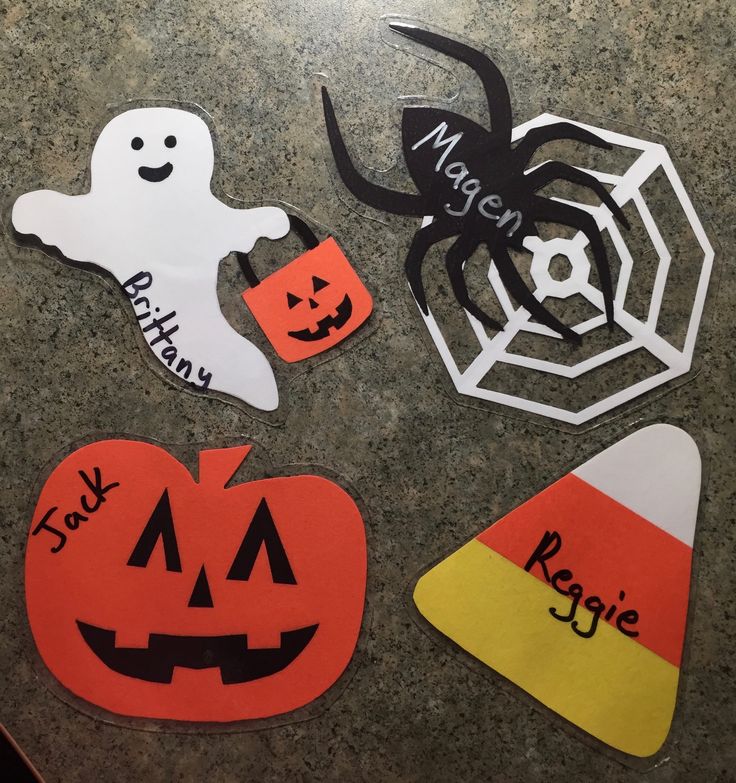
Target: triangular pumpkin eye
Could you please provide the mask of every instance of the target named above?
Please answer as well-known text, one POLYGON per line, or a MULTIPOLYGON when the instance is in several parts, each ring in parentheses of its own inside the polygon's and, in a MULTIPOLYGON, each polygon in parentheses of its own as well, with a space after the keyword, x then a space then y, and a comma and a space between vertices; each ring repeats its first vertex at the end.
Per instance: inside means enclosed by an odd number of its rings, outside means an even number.
POLYGON ((329 283, 318 277, 314 276, 312 278, 313 285, 313 289, 314 293, 315 293, 329 285, 329 283))
POLYGON ((291 309, 301 302, 303 302, 301 298, 287 291, 287 304, 290 310, 291 309))
POLYGON ((167 571, 182 572, 181 562, 173 522, 168 490, 164 491, 131 554, 127 562, 128 566, 146 567, 157 543, 161 538, 166 566, 167 571))
POLYGON ((273 582, 281 584, 297 584, 282 542, 265 498, 262 498, 225 579, 231 580, 248 581, 250 577, 261 548, 265 547, 273 582))

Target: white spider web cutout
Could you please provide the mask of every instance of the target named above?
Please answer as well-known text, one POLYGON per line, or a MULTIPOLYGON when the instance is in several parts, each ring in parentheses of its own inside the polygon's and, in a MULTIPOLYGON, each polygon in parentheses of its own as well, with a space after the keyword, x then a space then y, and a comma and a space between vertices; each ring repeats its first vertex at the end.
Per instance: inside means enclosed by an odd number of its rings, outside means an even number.
MULTIPOLYGON (((614 298, 614 317, 616 324, 628 334, 630 339, 570 366, 508 351, 510 345, 521 332, 530 332, 561 340, 559 335, 544 325, 534 322, 526 309, 515 305, 509 296, 492 261, 489 268, 488 279, 507 319, 504 329, 490 336, 473 316, 464 311, 481 350, 465 370, 461 371, 431 311, 426 316, 420 313, 457 390, 463 394, 573 424, 582 424, 655 388, 689 371, 714 259, 714 251, 665 147, 658 144, 546 113, 515 128, 512 134, 512 142, 523 138, 531 129, 562 121, 570 122, 595 134, 613 145, 640 151, 638 157, 622 176, 583 169, 605 184, 612 186, 611 197, 622 207, 630 202, 635 206, 659 259, 646 320, 637 318, 625 309, 625 299, 635 262, 611 213, 603 203, 597 206, 555 198, 590 213, 601 231, 607 230, 621 262, 614 298), (656 332, 671 260, 671 255, 640 190, 660 168, 665 174, 704 255, 681 351, 656 332), (567 409, 522 396, 481 387, 496 365, 505 364, 572 379, 640 349, 645 349, 666 368, 662 371, 638 379, 630 385, 579 410, 567 409)), ((602 293, 589 282, 590 263, 585 253, 589 241, 581 231, 571 239, 528 237, 523 245, 533 254, 530 272, 536 288, 533 295, 541 302, 549 295, 562 298, 580 294, 601 313, 571 328, 582 335, 606 323, 602 293), (570 277, 560 283, 549 275, 549 262, 557 253, 567 256, 571 266, 570 277)), ((426 216, 421 226, 432 223, 433 216, 426 216)))

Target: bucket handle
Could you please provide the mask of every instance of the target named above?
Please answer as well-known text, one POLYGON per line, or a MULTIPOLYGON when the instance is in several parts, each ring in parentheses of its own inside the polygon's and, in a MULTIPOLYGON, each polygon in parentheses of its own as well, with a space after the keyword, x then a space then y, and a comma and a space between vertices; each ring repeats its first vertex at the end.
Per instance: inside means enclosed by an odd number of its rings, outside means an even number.
MULTIPOLYGON (((304 220, 294 215, 287 215, 289 220, 290 230, 294 232, 301 240, 307 250, 311 250, 315 248, 319 245, 319 241, 314 233, 304 220)), ((235 255, 241 270, 251 288, 255 287, 260 284, 260 279, 253 270, 248 253, 237 251, 235 255)))

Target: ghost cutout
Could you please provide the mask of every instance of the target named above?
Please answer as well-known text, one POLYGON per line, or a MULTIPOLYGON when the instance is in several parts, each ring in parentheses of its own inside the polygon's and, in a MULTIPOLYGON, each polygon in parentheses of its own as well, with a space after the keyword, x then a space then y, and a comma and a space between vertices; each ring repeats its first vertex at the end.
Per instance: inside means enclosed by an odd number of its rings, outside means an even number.
POLYGON ((287 214, 277 207, 232 209, 217 199, 209 190, 215 156, 209 128, 198 115, 179 109, 156 107, 129 110, 115 117, 101 131, 91 157, 91 185, 89 193, 72 196, 44 189, 19 196, 12 210, 12 225, 19 234, 36 236, 43 244, 56 247, 70 260, 94 264, 113 274, 132 303, 139 326, 153 354, 175 374, 196 387, 224 392, 262 410, 275 410, 278 405, 278 391, 271 366, 263 353, 231 327, 220 310, 216 287, 219 261, 233 251, 250 252, 259 238, 280 239, 290 230, 287 214))

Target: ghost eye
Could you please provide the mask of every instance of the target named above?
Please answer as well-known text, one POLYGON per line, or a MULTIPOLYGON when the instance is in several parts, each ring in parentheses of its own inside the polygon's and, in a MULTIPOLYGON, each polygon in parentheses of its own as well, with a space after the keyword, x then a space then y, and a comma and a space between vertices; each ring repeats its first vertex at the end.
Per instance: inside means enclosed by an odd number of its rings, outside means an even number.
POLYGON ((265 548, 273 583, 297 585, 295 577, 265 498, 262 498, 258 506, 228 573, 225 579, 240 581, 248 581, 251 575, 260 551, 265 548))
POLYGON ((135 150, 140 150, 144 145, 144 144, 143 140, 139 137, 134 137, 131 142, 131 147, 135 150))
POLYGON ((146 525, 127 562, 128 566, 145 568, 160 538, 162 543, 167 571, 182 572, 181 562, 174 527, 168 492, 165 490, 146 525))
POLYGON ((318 277, 314 276, 312 278, 313 285, 313 289, 314 293, 318 292, 329 285, 329 283, 318 277))
POLYGON ((287 304, 290 310, 291 309, 304 300, 301 299, 301 298, 287 291, 287 304))
POLYGON ((165 138, 164 143, 167 148, 172 148, 176 146, 177 142, 176 136, 170 135, 165 138))

